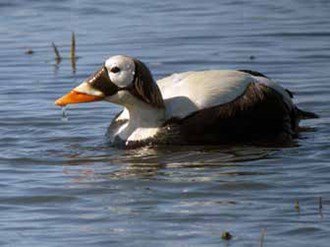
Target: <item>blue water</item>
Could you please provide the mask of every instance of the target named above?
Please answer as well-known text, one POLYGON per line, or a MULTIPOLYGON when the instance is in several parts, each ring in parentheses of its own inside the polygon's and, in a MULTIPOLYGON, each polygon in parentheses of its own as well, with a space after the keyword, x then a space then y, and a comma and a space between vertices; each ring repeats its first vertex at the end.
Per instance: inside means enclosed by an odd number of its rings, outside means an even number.
POLYGON ((0 233, 0 246, 260 246, 261 231, 264 231, 264 246, 329 246, 330 168, 329 114, 330 88, 330 2, 325 0, 307 0, 247 1, 243 0, 201 1, 148 1, 144 0, 100 1, 75 0, 39 1, 8 0, 0 2, 0 233), (140 58, 149 66, 156 79, 175 72, 208 69, 253 69, 266 74, 294 92, 296 102, 301 108, 318 113, 321 118, 304 121, 302 125, 310 130, 301 134, 293 147, 264 148, 251 146, 183 147, 146 148, 135 150, 120 150, 109 147, 104 138, 108 124, 120 108, 105 102, 69 106, 68 120, 62 119, 62 110, 53 104, 54 100, 68 91, 95 70, 108 56, 124 54, 140 58), (75 72, 71 66, 70 46, 72 30, 76 33, 77 57, 75 72), (62 57, 61 63, 57 63, 51 45, 52 41, 56 44, 62 57), (234 236, 230 241, 221 240, 221 234, 227 230, 234 236), (322 209, 318 208, 321 197, 322 209), (33 54, 26 54, 30 48, 33 54))

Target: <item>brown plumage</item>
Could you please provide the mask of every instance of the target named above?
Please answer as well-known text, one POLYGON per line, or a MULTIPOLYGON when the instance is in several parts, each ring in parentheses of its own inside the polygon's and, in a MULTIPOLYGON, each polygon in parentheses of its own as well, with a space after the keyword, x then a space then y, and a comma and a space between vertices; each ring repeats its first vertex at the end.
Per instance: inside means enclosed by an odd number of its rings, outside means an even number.
POLYGON ((135 85, 134 86, 135 91, 130 91, 143 101, 155 107, 160 108, 164 108, 164 102, 160 91, 152 76, 150 71, 144 63, 136 59, 134 59, 135 67, 135 73, 133 85, 135 85))
POLYGON ((240 142, 250 142, 257 143, 270 141, 287 142, 291 141, 297 130, 299 121, 297 108, 290 108, 283 99, 283 96, 273 89, 261 84, 256 83, 252 83, 243 94, 233 101, 225 104, 201 110, 193 113, 181 119, 174 118, 167 121, 162 127, 170 126, 171 130, 180 132, 181 136, 178 142, 182 142, 192 144, 204 143, 209 144, 218 144, 240 142))

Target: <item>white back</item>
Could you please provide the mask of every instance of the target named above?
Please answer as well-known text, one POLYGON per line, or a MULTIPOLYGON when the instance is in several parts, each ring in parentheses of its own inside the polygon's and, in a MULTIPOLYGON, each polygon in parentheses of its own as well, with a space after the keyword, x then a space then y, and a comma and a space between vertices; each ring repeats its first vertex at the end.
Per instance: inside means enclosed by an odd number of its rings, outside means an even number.
POLYGON ((223 104, 227 103, 235 99, 244 93, 250 83, 255 82, 254 78, 248 74, 237 71, 225 70, 211 70, 207 71, 193 71, 171 75, 160 80, 157 83, 161 91, 166 107, 166 118, 177 117, 184 117, 193 112, 201 109, 223 104))
MULTIPOLYGON (((169 119, 173 117, 177 117, 182 118, 196 111, 206 108, 224 104, 232 101, 242 95, 251 83, 260 83, 273 89, 283 95, 285 101, 289 107, 293 106, 292 100, 287 92, 277 83, 265 77, 253 76, 247 73, 233 70, 210 70, 208 71, 192 71, 172 74, 157 81, 165 103, 166 110, 165 115, 165 119, 169 119)), ((129 118, 128 110, 124 109, 124 111, 118 118, 129 118)))

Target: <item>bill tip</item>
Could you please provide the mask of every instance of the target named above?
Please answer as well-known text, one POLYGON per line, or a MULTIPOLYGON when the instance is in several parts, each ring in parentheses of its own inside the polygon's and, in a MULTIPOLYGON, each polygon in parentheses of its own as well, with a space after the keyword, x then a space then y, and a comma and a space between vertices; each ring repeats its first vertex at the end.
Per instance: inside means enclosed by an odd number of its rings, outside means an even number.
POLYGON ((61 98, 57 99, 54 103, 56 105, 62 107, 66 106, 68 104, 63 103, 62 99, 61 98))

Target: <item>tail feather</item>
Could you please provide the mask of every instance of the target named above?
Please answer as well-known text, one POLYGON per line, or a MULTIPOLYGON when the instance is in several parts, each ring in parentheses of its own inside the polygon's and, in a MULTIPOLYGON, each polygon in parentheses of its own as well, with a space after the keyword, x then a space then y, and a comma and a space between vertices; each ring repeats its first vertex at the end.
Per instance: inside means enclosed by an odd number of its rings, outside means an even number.
POLYGON ((316 114, 315 113, 302 110, 297 107, 296 110, 297 108, 297 113, 299 118, 304 119, 311 119, 318 118, 320 117, 316 114))

